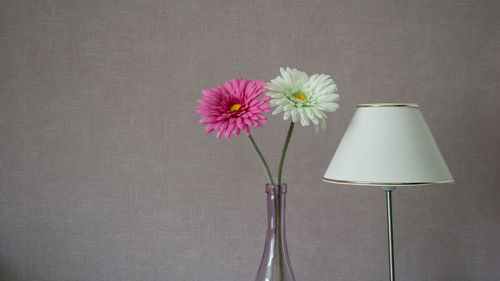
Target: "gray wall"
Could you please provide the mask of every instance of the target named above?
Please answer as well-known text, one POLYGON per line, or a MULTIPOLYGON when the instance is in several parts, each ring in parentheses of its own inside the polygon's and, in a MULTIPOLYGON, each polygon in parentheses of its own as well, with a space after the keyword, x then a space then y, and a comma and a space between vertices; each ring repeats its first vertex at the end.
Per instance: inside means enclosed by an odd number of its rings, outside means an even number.
MULTIPOLYGON (((499 1, 183 1, 0 1, 0 275, 2 280, 122 280, 216 281, 253 280, 263 249, 265 225, 265 176, 245 136, 217 141, 214 135, 205 135, 194 110, 201 90, 235 77, 268 80, 278 75, 279 66, 293 66, 311 73, 332 74, 341 92, 340 110, 329 115, 327 131, 317 133, 311 128, 297 127, 291 143, 284 176, 290 187, 288 201, 288 236, 291 259, 298 280, 387 280, 386 237, 384 194, 378 189, 323 184, 321 177, 358 103, 383 102, 418 102, 457 182, 437 187, 398 189, 394 195, 397 271, 400 280, 500 280, 500 191, 497 174, 500 168, 499 19, 499 1)), ((271 116, 264 129, 253 129, 254 136, 275 168, 288 123, 271 116)))

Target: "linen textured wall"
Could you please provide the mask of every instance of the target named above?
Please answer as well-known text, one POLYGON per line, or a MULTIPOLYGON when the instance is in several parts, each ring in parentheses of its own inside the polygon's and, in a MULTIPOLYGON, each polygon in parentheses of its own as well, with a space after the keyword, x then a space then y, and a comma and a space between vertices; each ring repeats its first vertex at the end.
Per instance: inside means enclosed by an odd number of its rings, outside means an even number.
MULTIPOLYGON (((387 280, 387 265, 384 193, 376 188, 334 186, 320 180, 358 103, 383 102, 418 102, 457 183, 450 185, 402 189, 394 191, 396 271, 401 280, 496 281, 500 275, 500 191, 497 174, 500 170, 499 89, 500 67, 499 1, 464 0, 418 1, 291 1, 2 1, 0 10, 0 280, 108 280, 230 281, 253 280, 261 257, 265 232, 265 176, 245 136, 217 141, 214 135, 205 135, 194 110, 202 90, 235 77, 270 80, 278 75, 280 66, 296 67, 310 73, 330 73, 340 89, 340 109, 328 117, 326 130, 315 134, 313 128, 296 127, 287 158, 284 177, 289 186, 287 220, 290 256, 297 280, 387 280)), ((252 133, 275 170, 288 123, 270 115, 264 129, 254 129, 252 133)))

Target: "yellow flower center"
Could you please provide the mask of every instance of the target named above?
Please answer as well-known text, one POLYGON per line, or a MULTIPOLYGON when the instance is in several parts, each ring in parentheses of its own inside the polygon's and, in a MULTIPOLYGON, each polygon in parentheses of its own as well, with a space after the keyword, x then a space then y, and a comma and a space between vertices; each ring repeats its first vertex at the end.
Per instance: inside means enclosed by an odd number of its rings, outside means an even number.
POLYGON ((233 104, 230 108, 229 110, 232 112, 232 111, 236 111, 243 105, 239 104, 233 104))
POLYGON ((306 100, 306 96, 301 93, 297 92, 298 93, 294 93, 293 96, 295 98, 302 101, 306 100))

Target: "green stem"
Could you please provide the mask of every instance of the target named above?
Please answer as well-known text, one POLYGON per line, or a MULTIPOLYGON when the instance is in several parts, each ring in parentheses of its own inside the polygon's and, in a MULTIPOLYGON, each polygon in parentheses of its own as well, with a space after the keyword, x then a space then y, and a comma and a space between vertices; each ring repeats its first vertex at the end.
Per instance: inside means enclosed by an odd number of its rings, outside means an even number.
POLYGON ((284 143, 280 159, 278 170, 278 174, 277 179, 278 183, 276 184, 280 185, 281 184, 282 172, 284 161, 287 149, 291 138, 295 123, 292 121, 290 124, 286 139, 284 143))
POLYGON ((279 163, 277 181, 278 179, 278 194, 276 200, 276 237, 278 237, 278 253, 279 253, 278 257, 279 267, 280 281, 282 281, 284 277, 283 266, 283 258, 282 254, 283 248, 282 250, 281 231, 282 224, 281 217, 281 203, 282 205, 281 198, 281 183, 282 173, 286 152, 291 138, 295 123, 292 121, 290 124, 288 132, 283 147, 279 163))
POLYGON ((278 255, 279 271, 280 281, 284 281, 283 262, 283 245, 281 229, 282 228, 281 207, 282 202, 281 201, 282 199, 281 186, 278 186, 278 190, 276 200, 276 209, 275 213, 276 221, 275 226, 276 224, 276 234, 278 246, 278 255))
POLYGON ((268 181, 271 185, 274 185, 274 182, 269 168, 260 150, 251 135, 248 136, 248 137, 252 146, 254 150, 257 154, 261 162, 263 167, 265 170, 268 181))

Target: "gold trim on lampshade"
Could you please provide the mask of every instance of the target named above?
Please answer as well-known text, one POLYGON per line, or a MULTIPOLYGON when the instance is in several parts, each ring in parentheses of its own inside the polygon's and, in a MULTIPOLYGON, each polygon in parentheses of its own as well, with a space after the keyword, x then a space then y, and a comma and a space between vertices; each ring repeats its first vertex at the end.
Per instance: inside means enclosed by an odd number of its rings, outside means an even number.
POLYGON ((359 185, 370 185, 387 186, 391 186, 412 185, 424 185, 439 184, 450 183, 454 182, 454 179, 450 179, 446 180, 429 182, 383 182, 361 181, 355 181, 339 180, 331 179, 324 177, 323 176, 323 180, 326 181, 334 183, 346 184, 359 185))
POLYGON ((403 107, 416 108, 420 108, 420 106, 418 104, 414 103, 378 103, 374 104, 358 104, 357 108, 362 107, 403 107))

